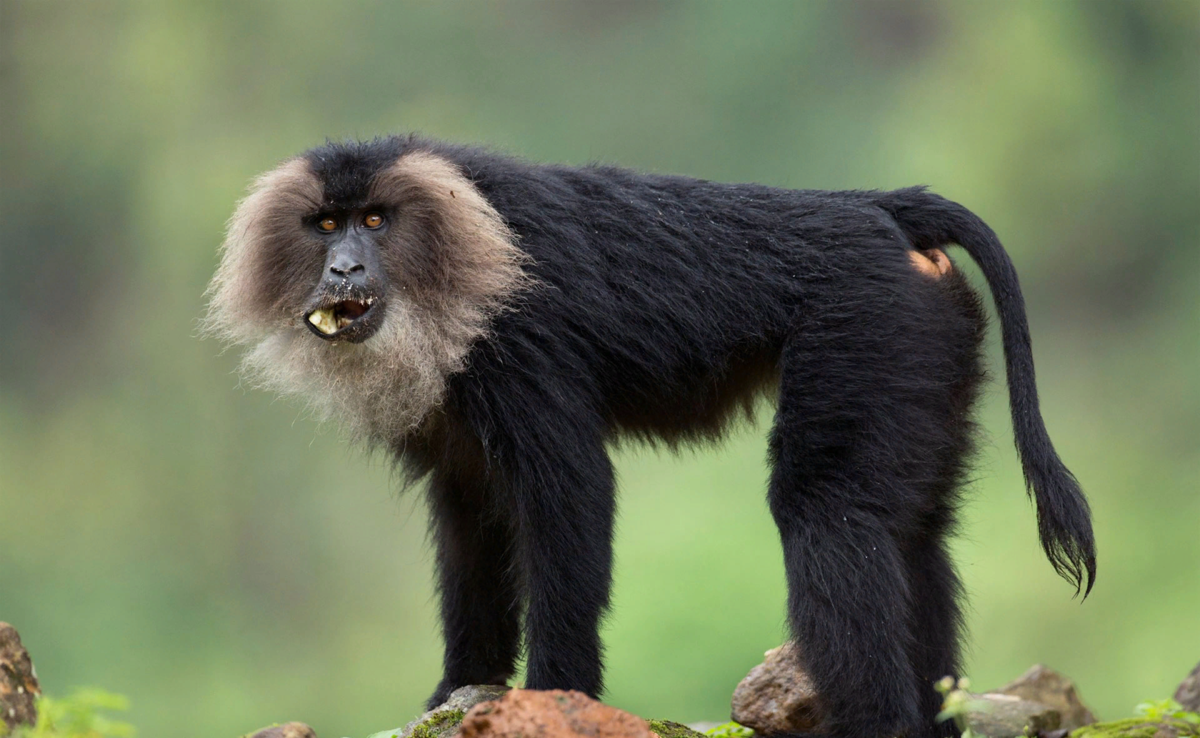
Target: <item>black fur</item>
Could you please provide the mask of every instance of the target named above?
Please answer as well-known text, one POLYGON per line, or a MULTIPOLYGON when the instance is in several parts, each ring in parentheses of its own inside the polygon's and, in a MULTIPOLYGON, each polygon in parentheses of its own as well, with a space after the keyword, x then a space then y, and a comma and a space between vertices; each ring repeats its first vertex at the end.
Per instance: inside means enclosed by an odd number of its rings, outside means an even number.
POLYGON ((1096 574, 1088 503, 1053 449, 1039 414, 1027 324, 1015 271, 992 231, 967 209, 917 188, 886 192, 796 191, 637 173, 617 168, 534 165, 474 149, 409 138, 391 138, 363 144, 328 144, 307 154, 331 201, 359 206, 374 173, 411 148, 429 150, 456 163, 507 222, 531 260, 526 270, 538 283, 495 321, 491 335, 473 345, 467 369, 451 377, 444 405, 415 433, 392 443, 415 477, 429 476, 446 647, 444 677, 428 704, 432 706, 461 684, 506 681, 519 655, 522 613, 530 687, 602 691, 599 624, 609 596, 615 480, 605 445, 624 435, 676 444, 712 440, 762 391, 778 390, 778 410, 770 437, 770 507, 780 530, 787 572, 789 622, 837 737, 940 736, 933 681, 959 670, 960 588, 946 551, 974 433, 970 412, 983 376, 979 354, 986 318, 978 298, 956 270, 936 278, 914 268, 910 252, 957 243, 977 261, 996 300, 1003 338, 1017 446, 1037 505, 1042 545, 1057 570, 1087 592, 1096 574))

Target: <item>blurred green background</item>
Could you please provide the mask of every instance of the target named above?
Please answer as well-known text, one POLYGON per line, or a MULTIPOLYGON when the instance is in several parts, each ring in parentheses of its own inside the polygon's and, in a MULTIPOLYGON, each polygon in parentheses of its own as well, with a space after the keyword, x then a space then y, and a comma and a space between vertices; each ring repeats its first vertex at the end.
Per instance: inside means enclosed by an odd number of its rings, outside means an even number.
MULTIPOLYGON (((0 618, 18 625, 49 691, 94 684, 131 695, 142 736, 231 736, 273 721, 306 720, 323 736, 359 735, 407 722, 437 681, 440 660, 423 508, 416 494, 400 497, 386 459, 366 457, 290 404, 238 387, 233 354, 195 336, 224 223, 252 175, 321 140, 417 130, 446 139, 482 142, 541 161, 617 163, 648 170, 791 187, 893 187, 922 183, 975 209, 1000 233, 1019 268, 1028 301, 1045 416, 1054 440, 1092 499, 1100 551, 1098 587, 1082 606, 1043 559, 1012 447, 1005 391, 994 383, 979 414, 987 430, 956 555, 969 592, 969 672, 978 687, 996 686, 1040 661, 1070 674, 1101 717, 1124 716, 1139 699, 1165 697, 1200 657, 1200 2, 560 2, 552 3, 16 2, 0 1, 0 315, 0 618)), ((671 457, 629 447, 618 452, 621 498, 614 605, 606 629, 608 702, 644 715, 684 720, 726 720, 732 687, 782 636, 784 590, 778 543, 764 503, 766 413, 722 448, 671 457)))

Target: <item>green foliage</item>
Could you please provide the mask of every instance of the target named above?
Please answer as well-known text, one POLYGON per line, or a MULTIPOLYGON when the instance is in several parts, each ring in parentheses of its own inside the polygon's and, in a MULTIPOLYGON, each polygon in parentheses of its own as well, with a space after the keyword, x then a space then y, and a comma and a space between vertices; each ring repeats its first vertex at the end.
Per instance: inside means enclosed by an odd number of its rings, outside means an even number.
POLYGON ((962 677, 956 681, 951 677, 947 675, 933 686, 943 697, 942 709, 936 717, 938 722, 953 720, 961 734, 962 738, 984 738, 972 730, 968 723, 968 714, 988 709, 987 703, 976 699, 968 692, 970 683, 968 678, 962 677))
POLYGON ((126 697, 96 689, 78 689, 65 699, 42 696, 37 699, 38 720, 35 726, 20 726, 5 738, 133 738, 137 733, 132 725, 111 719, 101 713, 108 712, 121 712, 129 710, 129 701, 126 697))
POLYGON ((751 738, 754 734, 753 730, 736 722, 728 722, 707 730, 706 735, 716 738, 751 738))
POLYGON ((1167 698, 1163 700, 1142 702, 1135 706, 1135 713, 1150 720, 1159 721, 1170 719, 1180 720, 1195 725, 1200 725, 1200 713, 1186 711, 1176 700, 1167 698))

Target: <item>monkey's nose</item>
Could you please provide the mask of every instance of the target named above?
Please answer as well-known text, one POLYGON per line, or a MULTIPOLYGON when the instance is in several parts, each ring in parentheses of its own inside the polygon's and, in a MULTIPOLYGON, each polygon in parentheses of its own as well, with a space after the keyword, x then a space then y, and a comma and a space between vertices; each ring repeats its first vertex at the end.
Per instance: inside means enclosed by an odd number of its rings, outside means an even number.
POLYGON ((360 261, 349 254, 341 251, 335 258, 329 267, 329 271, 341 277, 348 277, 365 271, 365 267, 360 261))

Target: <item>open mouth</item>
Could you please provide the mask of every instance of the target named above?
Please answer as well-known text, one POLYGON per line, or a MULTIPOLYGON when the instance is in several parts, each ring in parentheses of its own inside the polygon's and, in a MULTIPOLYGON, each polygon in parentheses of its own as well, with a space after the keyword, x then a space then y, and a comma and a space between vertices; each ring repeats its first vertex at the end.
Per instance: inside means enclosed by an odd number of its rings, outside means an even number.
POLYGON ((376 301, 373 297, 362 300, 344 300, 313 310, 305 316, 306 322, 314 333, 323 338, 330 338, 338 336, 362 322, 364 318, 372 309, 376 301))

